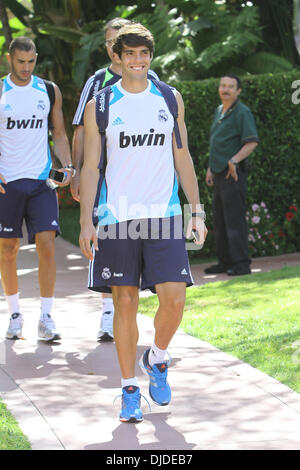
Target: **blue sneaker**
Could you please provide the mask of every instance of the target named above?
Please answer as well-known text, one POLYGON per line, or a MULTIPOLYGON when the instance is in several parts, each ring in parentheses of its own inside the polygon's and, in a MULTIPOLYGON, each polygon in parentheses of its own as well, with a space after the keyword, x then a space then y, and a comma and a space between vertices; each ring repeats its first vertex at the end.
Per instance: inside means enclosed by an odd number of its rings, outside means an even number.
POLYGON ((149 364, 148 359, 150 349, 147 349, 144 353, 139 362, 140 366, 148 375, 150 379, 149 388, 149 392, 150 396, 155 403, 161 406, 168 405, 171 399, 171 390, 167 380, 168 367, 171 361, 155 364, 151 367, 149 364))
POLYGON ((119 417, 120 421, 133 423, 137 422, 141 422, 143 419, 142 410, 141 412, 140 405, 141 399, 140 388, 132 385, 133 386, 127 386, 122 388, 122 408, 119 417))

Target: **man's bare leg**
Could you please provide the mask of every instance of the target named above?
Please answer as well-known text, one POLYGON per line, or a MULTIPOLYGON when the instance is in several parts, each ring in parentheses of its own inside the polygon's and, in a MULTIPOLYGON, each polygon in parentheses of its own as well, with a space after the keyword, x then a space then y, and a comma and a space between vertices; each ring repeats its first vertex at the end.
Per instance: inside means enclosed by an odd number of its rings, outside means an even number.
POLYGON ((39 279, 40 291, 41 297, 49 298, 54 296, 54 292, 56 279, 56 273, 55 250, 55 231, 46 231, 37 233, 35 237, 36 247, 39 259, 39 279))
POLYGON ((5 238, 0 238, 0 264, 1 280, 4 292, 6 296, 10 296, 18 293, 17 265, 16 260, 19 249, 19 238, 13 238, 9 239, 5 238))
POLYGON ((114 335, 121 373, 123 379, 129 379, 135 377, 135 367, 138 336, 137 320, 136 319, 139 299, 138 288, 133 286, 113 286, 112 290, 115 309, 114 320, 114 335))
POLYGON ((154 320, 155 334, 154 341, 150 349, 145 351, 140 361, 141 368, 148 374, 150 379, 149 388, 149 393, 154 402, 162 406, 167 405, 171 399, 171 389, 167 381, 167 375, 169 362, 166 356, 167 348, 178 328, 182 319, 185 301, 186 287, 185 283, 168 282, 156 285, 156 290, 159 300, 159 307, 154 320))

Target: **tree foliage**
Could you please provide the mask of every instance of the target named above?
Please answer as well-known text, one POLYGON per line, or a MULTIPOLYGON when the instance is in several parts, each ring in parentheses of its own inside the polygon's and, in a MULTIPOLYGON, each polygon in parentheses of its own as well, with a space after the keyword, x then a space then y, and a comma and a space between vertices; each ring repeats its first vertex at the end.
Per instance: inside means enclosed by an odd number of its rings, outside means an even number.
MULTIPOLYGON (((295 48, 294 38, 290 35, 291 25, 291 0, 280 2, 273 0, 252 0, 253 7, 242 0, 227 0, 221 4, 211 0, 155 0, 151 2, 143 0, 114 2, 107 0, 35 0, 22 3, 16 0, 0 0, 1 4, 14 15, 19 24, 19 29, 12 26, 12 19, 10 22, 12 35, 26 34, 31 35, 36 42, 39 54, 37 73, 56 82, 63 91, 65 107, 69 115, 67 121, 69 123, 76 107, 79 92, 85 80, 99 68, 107 64, 108 59, 104 45, 103 27, 108 20, 117 16, 140 21, 152 31, 156 41, 155 54, 152 66, 163 80, 196 80, 219 76, 228 71, 235 72, 241 75, 287 71, 298 65, 299 56, 295 48)), ((8 46, 2 40, 2 50, 8 46)))

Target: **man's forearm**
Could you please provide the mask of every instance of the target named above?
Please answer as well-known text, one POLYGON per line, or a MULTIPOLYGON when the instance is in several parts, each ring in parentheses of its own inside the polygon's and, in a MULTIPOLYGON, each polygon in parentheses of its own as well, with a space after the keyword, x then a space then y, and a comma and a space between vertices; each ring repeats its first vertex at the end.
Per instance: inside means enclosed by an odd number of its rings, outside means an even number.
POLYGON ((187 164, 181 169, 179 173, 180 183, 188 201, 191 206, 192 212, 198 212, 200 209, 200 201, 198 184, 197 179, 194 168, 192 164, 187 164))
POLYGON ((80 125, 78 125, 75 129, 73 137, 72 148, 72 162, 75 168, 78 173, 81 169, 83 164, 84 156, 84 127, 80 125))
POLYGON ((251 142, 247 143, 242 147, 240 151, 230 158, 234 158, 234 161, 237 163, 241 162, 243 160, 249 156, 257 146, 259 144, 256 142, 251 142))
POLYGON ((97 189, 98 179, 98 175, 94 170, 87 168, 83 167, 80 176, 80 224, 83 225, 92 221, 92 218, 97 189))
POLYGON ((64 134, 60 134, 62 135, 54 135, 53 138, 54 148, 53 148, 55 156, 57 157, 62 165, 63 166, 67 166, 72 163, 71 157, 71 153, 69 144, 67 136, 64 134))

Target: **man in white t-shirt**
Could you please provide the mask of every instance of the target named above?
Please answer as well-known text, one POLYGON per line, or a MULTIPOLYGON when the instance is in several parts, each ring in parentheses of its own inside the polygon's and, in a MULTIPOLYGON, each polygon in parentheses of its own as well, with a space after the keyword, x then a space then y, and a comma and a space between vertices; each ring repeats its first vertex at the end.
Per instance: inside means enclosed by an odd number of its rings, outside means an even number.
MULTIPOLYGON (((120 80, 122 72, 121 66, 112 50, 112 44, 119 30, 124 26, 132 22, 127 19, 117 17, 109 21, 104 27, 105 43, 107 53, 111 61, 110 66, 99 70, 87 80, 81 94, 80 99, 73 121, 75 127, 72 146, 72 158, 73 164, 76 169, 76 174, 70 184, 71 192, 74 199, 79 202, 80 198, 79 189, 80 173, 83 162, 83 152, 84 126, 83 117, 86 104, 93 98, 97 92, 107 86, 112 85, 120 80)), ((113 325, 114 309, 112 297, 111 293, 102 293, 102 313, 100 323, 100 328, 97 334, 97 340, 101 342, 106 341, 113 341, 113 325)), ((153 71, 149 71, 149 76, 158 79, 157 75, 153 71)), ((96 225, 98 218, 94 216, 96 225)))
POLYGON ((112 292, 115 307, 114 336, 121 371, 122 407, 119 418, 123 422, 138 422, 143 419, 140 407, 140 390, 135 373, 136 354, 138 335, 136 319, 139 297, 140 277, 142 290, 147 288, 158 294, 159 307, 154 320, 155 336, 152 346, 146 350, 141 359, 140 365, 150 377, 149 392, 154 402, 162 406, 167 405, 171 399, 171 390, 167 380, 168 365, 167 348, 181 321, 184 307, 186 288, 192 281, 182 228, 182 220, 178 194, 177 173, 182 187, 192 208, 192 216, 187 232, 198 231, 197 244, 203 244, 207 232, 200 204, 198 185, 191 156, 188 149, 186 128, 184 121, 184 107, 181 95, 175 90, 178 107, 178 124, 183 146, 177 149, 173 132, 174 120, 160 91, 147 77, 153 53, 154 41, 150 32, 140 24, 124 26, 119 32, 113 47, 122 68, 122 79, 111 87, 111 95, 109 105, 109 122, 106 130, 107 148, 107 161, 104 180, 101 189, 98 212, 99 224, 96 232, 91 215, 97 189, 99 156, 101 148, 101 139, 95 117, 95 100, 91 100, 86 107, 84 119, 85 145, 80 187, 81 213, 80 247, 83 253, 90 261, 89 288, 101 292, 112 292), (92 240, 94 249, 89 248, 92 240))
POLYGON ((57 195, 48 178, 52 166, 48 140, 48 118, 51 118, 52 133, 55 154, 63 165, 59 172, 65 174, 63 182, 56 182, 61 187, 69 184, 73 172, 69 145, 65 130, 62 109, 62 98, 59 88, 54 84, 49 83, 54 95, 52 105, 47 89, 46 82, 33 74, 37 58, 36 47, 31 39, 24 37, 18 37, 11 42, 8 56, 11 72, 3 81, 0 105, 0 260, 1 281, 11 315, 6 339, 22 339, 23 319, 19 305, 17 266, 17 257, 22 230, 23 221, 26 222, 29 243, 35 243, 39 260, 39 279, 41 302, 41 312, 38 328, 38 339, 49 341, 61 339, 51 316, 56 274, 55 255, 55 236, 60 232, 59 225, 57 195))

